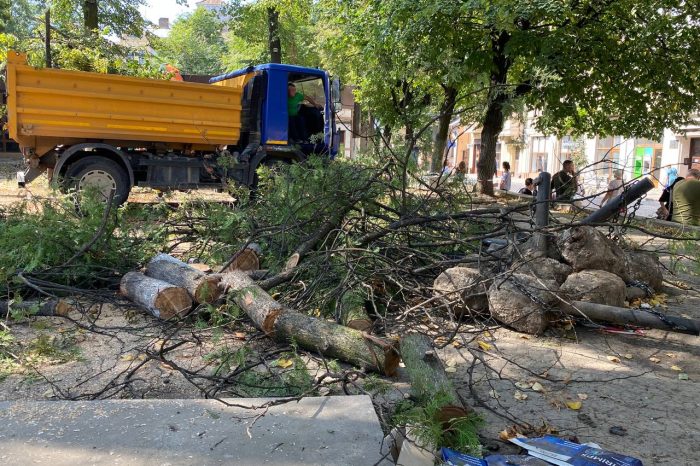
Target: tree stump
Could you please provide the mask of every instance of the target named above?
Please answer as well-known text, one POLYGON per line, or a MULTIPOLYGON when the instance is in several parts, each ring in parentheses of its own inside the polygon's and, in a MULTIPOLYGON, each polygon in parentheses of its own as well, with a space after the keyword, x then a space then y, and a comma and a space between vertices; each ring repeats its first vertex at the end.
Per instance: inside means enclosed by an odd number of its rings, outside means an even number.
POLYGON ((222 292, 219 287, 220 275, 207 275, 191 266, 167 254, 161 253, 154 257, 148 264, 146 268, 146 275, 153 278, 167 282, 187 290, 197 303, 213 303, 220 297, 222 292))
POLYGON ((175 317, 183 317, 189 313, 192 307, 193 303, 187 290, 164 281, 149 277, 139 272, 129 272, 123 276, 120 285, 120 293, 127 298, 145 308, 155 317, 166 320, 175 317))

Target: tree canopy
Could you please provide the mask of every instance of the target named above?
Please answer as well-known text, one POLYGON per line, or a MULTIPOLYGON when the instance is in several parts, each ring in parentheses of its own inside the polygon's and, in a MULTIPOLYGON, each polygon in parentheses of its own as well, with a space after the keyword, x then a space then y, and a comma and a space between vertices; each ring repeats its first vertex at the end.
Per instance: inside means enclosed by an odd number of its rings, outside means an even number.
POLYGON ((404 124, 424 120, 436 112, 453 114, 476 105, 481 110, 474 122, 482 127, 482 148, 478 174, 488 192, 488 181, 493 177, 496 143, 506 117, 524 105, 538 113, 537 126, 552 133, 609 134, 655 137, 665 128, 681 126, 696 109, 700 85, 700 11, 697 1, 665 0, 661 2, 624 0, 589 0, 570 2, 547 0, 524 2, 517 0, 435 0, 352 0, 341 2, 320 1, 320 7, 336 30, 321 34, 327 54, 331 53, 331 63, 358 86, 358 95, 386 124, 404 124), (462 94, 461 104, 452 109, 436 104, 449 86, 462 94), (411 96, 429 95, 432 107, 425 106, 428 99, 405 99, 411 96))
POLYGON ((191 74, 217 74, 225 70, 222 61, 226 53, 226 45, 223 37, 225 24, 216 13, 199 7, 194 12, 186 14, 178 18, 173 24, 169 36, 163 39, 154 38, 154 46, 160 57, 178 67, 182 73, 191 74))

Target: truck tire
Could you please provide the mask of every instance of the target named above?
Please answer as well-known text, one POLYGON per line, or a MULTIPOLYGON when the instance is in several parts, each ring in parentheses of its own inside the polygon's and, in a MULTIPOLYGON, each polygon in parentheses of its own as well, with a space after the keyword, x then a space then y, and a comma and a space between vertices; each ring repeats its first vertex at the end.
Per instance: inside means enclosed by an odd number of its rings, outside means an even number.
POLYGON ((105 157, 99 156, 88 156, 79 159, 68 167, 65 173, 63 187, 80 192, 88 186, 95 186, 107 201, 110 190, 115 190, 113 202, 119 205, 123 204, 127 200, 131 186, 130 185, 128 173, 116 162, 105 157))

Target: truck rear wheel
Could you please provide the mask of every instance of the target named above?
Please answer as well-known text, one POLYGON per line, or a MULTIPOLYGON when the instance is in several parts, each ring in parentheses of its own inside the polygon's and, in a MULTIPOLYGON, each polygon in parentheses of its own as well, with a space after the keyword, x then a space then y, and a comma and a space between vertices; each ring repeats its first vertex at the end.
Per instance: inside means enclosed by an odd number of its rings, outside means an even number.
POLYGON ((104 197, 105 201, 108 199, 111 190, 115 190, 113 200, 117 205, 121 205, 127 200, 130 189, 130 185, 128 173, 117 163, 105 157, 97 156, 88 156, 79 159, 68 167, 65 174, 65 181, 64 186, 79 192, 89 188, 93 188, 104 197))

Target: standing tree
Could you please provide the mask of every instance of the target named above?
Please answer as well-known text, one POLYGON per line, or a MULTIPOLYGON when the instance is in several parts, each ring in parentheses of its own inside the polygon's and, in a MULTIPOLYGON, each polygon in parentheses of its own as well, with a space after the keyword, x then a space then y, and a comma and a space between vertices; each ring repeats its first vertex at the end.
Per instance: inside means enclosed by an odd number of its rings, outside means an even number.
POLYGON ((272 6, 267 7, 269 44, 270 63, 282 63, 282 55, 279 25, 279 13, 276 7, 272 6))
MULTIPOLYGON (((697 99, 700 89, 700 12, 696 1, 678 0, 579 0, 568 2, 553 0, 526 2, 518 0, 493 0, 412 2, 415 21, 406 22, 409 27, 398 28, 393 24, 404 9, 402 0, 358 0, 339 3, 330 1, 321 2, 321 8, 332 13, 345 36, 334 39, 340 43, 353 39, 347 55, 360 52, 359 58, 347 60, 362 96, 392 84, 394 74, 403 74, 413 79, 431 79, 443 72, 448 76, 455 75, 454 83, 471 83, 484 88, 484 92, 473 92, 469 95, 481 102, 482 111, 478 118, 481 129, 482 153, 477 164, 480 189, 486 193, 493 193, 496 145, 505 120, 513 110, 523 105, 537 111, 539 128, 558 133, 570 132, 655 137, 665 128, 681 126, 697 108, 697 99), (376 54, 388 51, 384 45, 393 42, 413 49, 399 62, 376 54), (454 52, 445 54, 451 30, 457 31, 460 41, 454 52), (379 29, 361 39, 359 32, 369 30, 361 21, 368 21, 379 29), (445 40, 445 47, 436 46, 445 40)), ((388 108, 380 101, 363 99, 371 110, 388 108)), ((385 93, 377 99, 390 102, 389 94, 385 93)))
POLYGON ((217 74, 223 71, 222 57, 226 54, 226 46, 223 35, 225 24, 216 13, 199 7, 194 12, 183 15, 174 22, 168 37, 161 39, 155 39, 153 44, 160 57, 169 61, 179 67, 180 71, 187 74, 217 74))
POLYGON ((315 1, 309 0, 264 0, 244 1, 230 1, 226 9, 228 32, 226 33, 227 53, 223 60, 228 68, 237 68, 267 62, 283 62, 305 66, 319 66, 320 62, 315 40, 316 31, 311 19, 315 1))

